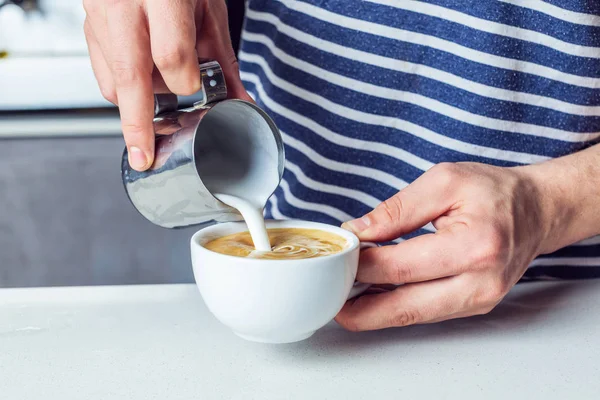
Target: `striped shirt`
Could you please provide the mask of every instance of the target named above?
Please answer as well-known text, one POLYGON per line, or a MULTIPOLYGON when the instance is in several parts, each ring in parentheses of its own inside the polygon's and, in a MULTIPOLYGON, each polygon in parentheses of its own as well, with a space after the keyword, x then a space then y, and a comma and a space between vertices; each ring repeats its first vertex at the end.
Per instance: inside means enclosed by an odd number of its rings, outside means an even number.
MULTIPOLYGON (((286 145, 287 163, 283 181, 267 206, 267 216, 274 218, 295 218, 335 224, 363 215, 439 162, 479 162, 499 166, 514 166, 540 162, 575 152, 600 141, 600 3, 581 0, 416 1, 412 0, 279 0, 249 0, 239 57, 242 79, 249 92, 279 125, 286 145)), ((575 278, 600 277, 600 236, 535 259, 525 275, 530 278, 575 278)), ((434 230, 430 224, 403 239, 434 230)))

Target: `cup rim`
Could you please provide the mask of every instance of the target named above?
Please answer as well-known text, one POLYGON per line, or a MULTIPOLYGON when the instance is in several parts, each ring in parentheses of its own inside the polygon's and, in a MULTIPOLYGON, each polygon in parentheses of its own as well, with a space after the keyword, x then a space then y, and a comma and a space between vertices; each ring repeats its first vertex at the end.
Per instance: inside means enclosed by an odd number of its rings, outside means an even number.
POLYGON ((337 226, 323 223, 301 220, 287 219, 289 220, 265 220, 265 224, 267 228, 299 228, 320 229, 340 235, 349 242, 349 245, 340 252, 320 257, 287 260, 285 259, 263 259, 233 256, 215 252, 206 248, 200 243, 200 239, 212 234, 216 237, 249 230, 244 222, 227 222, 215 224, 201 229, 194 233, 190 240, 191 250, 203 253, 226 260, 235 261, 239 263, 259 264, 283 262, 287 265, 291 266, 324 261, 345 256, 360 246, 360 242, 357 236, 352 232, 337 226), (231 227, 236 225, 236 230, 219 235, 217 232, 231 227))

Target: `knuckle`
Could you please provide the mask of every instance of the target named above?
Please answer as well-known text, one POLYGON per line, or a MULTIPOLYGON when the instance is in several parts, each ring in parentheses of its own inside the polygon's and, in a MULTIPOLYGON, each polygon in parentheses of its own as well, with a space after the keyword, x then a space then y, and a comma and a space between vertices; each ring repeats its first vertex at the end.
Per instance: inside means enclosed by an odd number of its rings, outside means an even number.
POLYGON ((393 221, 398 220, 402 216, 404 211, 404 207, 403 202, 400 195, 398 194, 384 201, 380 204, 379 208, 383 214, 389 221, 393 221))
POLYGON ((121 61, 115 61, 112 65, 112 69, 114 80, 117 86, 123 86, 128 85, 136 81, 139 71, 136 67, 129 63, 121 61))
POLYGON ((477 267, 486 268, 493 266, 505 265, 508 260, 509 254, 506 236, 497 230, 493 229, 488 232, 481 234, 478 245, 473 247, 471 251, 471 264, 477 267))
POLYGON ((399 327, 411 325, 415 324, 421 320, 420 313, 416 310, 402 309, 404 310, 398 310, 391 318, 391 326, 399 327))
POLYGON ((171 70, 179 68, 185 62, 186 58, 186 52, 180 45, 165 51, 161 51, 156 54, 153 58, 156 65, 160 70, 171 70))
POLYGON ((434 165, 430 170, 430 174, 434 176, 436 180, 441 187, 449 187, 456 183, 456 179, 459 173, 459 167, 456 163, 444 162, 434 165))
POLYGON ((412 276, 413 274, 411 268, 400 264, 393 267, 390 271, 390 276, 388 277, 389 283, 396 284, 401 284, 403 283, 412 282, 412 276))
POLYGON ((470 309, 477 310, 486 310, 491 311, 507 294, 510 288, 509 283, 504 278, 500 277, 498 278, 494 278, 487 284, 482 286, 475 291, 471 299, 470 309))

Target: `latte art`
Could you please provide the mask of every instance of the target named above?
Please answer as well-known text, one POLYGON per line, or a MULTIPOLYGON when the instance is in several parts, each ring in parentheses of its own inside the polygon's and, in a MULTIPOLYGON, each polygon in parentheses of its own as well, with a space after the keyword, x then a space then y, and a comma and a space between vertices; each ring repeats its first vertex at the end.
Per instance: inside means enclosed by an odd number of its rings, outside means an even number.
MULTIPOLYGON (((329 240, 327 241, 321 240, 314 237, 309 237, 298 234, 291 234, 283 239, 281 245, 274 241, 275 237, 270 240, 275 244, 270 252, 252 251, 247 257, 266 259, 298 259, 318 257, 334 254, 343 250, 346 241, 337 235, 336 239, 342 239, 336 243, 329 240)), ((316 231, 320 234, 323 231, 316 231)), ((283 229, 282 230, 287 231, 290 229, 283 229)))
POLYGON ((263 259, 302 259, 320 257, 342 252, 347 246, 347 242, 343 237, 326 231, 315 229, 291 228, 278 228, 267 230, 272 247, 272 251, 268 252, 255 250, 252 239, 248 231, 225 236, 211 241, 204 246, 208 249, 223 254, 240 257, 263 259))

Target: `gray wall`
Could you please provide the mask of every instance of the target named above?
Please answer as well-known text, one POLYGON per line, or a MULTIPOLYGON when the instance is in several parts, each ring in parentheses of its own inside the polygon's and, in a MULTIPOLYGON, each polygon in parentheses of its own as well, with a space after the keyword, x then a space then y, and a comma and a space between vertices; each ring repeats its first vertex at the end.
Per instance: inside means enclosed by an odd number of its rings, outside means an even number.
POLYGON ((128 201, 121 184, 119 170, 123 141, 120 136, 92 138, 81 137, 30 139, 0 139, 0 287, 76 285, 194 282, 189 256, 188 241, 195 229, 168 230, 154 226, 142 218, 128 201))

